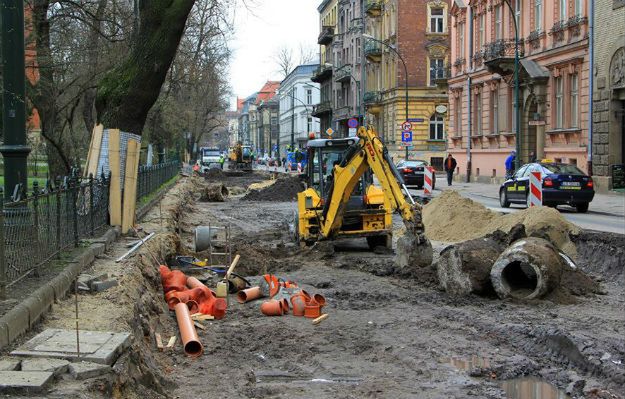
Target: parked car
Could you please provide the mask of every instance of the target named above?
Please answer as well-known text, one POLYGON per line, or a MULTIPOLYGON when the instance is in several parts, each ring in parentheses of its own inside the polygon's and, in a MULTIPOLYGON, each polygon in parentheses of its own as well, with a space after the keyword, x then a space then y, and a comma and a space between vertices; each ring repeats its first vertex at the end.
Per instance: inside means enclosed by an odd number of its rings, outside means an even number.
POLYGON ((573 165, 553 162, 539 162, 522 165, 511 179, 506 180, 501 186, 499 191, 500 205, 505 208, 509 207, 511 203, 520 203, 529 205, 529 177, 531 171, 540 171, 542 176, 542 182, 543 205, 553 207, 566 204, 576 208, 578 212, 585 213, 594 197, 594 186, 592 178, 573 165))
MULTIPOLYGON (((398 170, 402 176, 407 187, 412 187, 416 186, 418 189, 422 189, 424 184, 424 170, 428 165, 427 161, 421 160, 401 160, 396 166, 398 170)), ((432 180, 432 189, 434 189, 436 181, 436 177, 433 173, 432 180)))

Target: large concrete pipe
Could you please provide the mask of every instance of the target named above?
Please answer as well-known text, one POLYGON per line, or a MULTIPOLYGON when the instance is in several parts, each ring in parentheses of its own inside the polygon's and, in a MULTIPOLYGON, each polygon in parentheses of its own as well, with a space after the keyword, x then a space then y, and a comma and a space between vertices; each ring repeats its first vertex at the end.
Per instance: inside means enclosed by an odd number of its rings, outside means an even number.
POLYGON ((200 356, 203 352, 203 347, 198 336, 187 305, 183 303, 177 303, 174 308, 185 353, 189 356, 194 357, 200 356))
POLYGON ((540 298, 559 285, 563 267, 563 259, 556 248, 545 239, 531 237, 516 241, 501 254, 493 266, 490 275, 492 285, 499 297, 503 298, 510 297, 524 299, 540 298))
POLYGON ((216 239, 218 233, 217 229, 212 228, 209 226, 197 226, 195 230, 194 244, 195 248, 195 252, 200 252, 209 249, 212 239, 216 239))
POLYGON ((448 293, 452 295, 467 295, 471 293, 480 294, 492 294, 493 290, 490 279, 491 268, 506 246, 491 237, 483 237, 448 246, 441 251, 439 259, 436 264, 437 275, 440 286, 448 293))

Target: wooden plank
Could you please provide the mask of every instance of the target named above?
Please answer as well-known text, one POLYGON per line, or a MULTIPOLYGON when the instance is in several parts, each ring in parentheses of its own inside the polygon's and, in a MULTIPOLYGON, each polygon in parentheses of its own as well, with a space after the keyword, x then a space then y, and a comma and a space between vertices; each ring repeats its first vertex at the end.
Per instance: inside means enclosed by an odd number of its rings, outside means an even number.
POLYGON ((206 330, 206 328, 203 324, 198 321, 194 321, 194 323, 195 327, 196 327, 202 330, 206 330))
POLYGON ((92 135, 86 163, 84 171, 84 176, 87 177, 91 174, 95 177, 98 177, 98 163, 101 149, 104 126, 100 124, 94 127, 92 135))
POLYGON ((163 344, 161 335, 159 333, 155 333, 155 336, 157 347, 159 350, 163 350, 164 346, 163 344))
POLYGON ((196 321, 213 320, 214 320, 214 316, 212 315, 195 314, 191 316, 192 320, 196 321))
POLYGON ((167 348, 172 348, 174 346, 177 339, 177 337, 175 336, 171 336, 169 340, 167 346, 167 348))
POLYGON ((122 226, 121 233, 126 235, 134 225, 135 221, 136 200, 139 158, 140 145, 136 140, 130 139, 127 145, 127 151, 124 184, 123 205, 122 226))
POLYGON ((329 316, 329 314, 324 314, 314 319, 312 322, 313 325, 316 325, 320 323, 324 320, 328 318, 329 316))
POLYGON ((122 222, 121 193, 120 178, 121 174, 120 163, 120 133, 119 129, 108 129, 109 137, 109 166, 111 173, 109 206, 110 220, 110 224, 113 226, 121 226, 122 222))

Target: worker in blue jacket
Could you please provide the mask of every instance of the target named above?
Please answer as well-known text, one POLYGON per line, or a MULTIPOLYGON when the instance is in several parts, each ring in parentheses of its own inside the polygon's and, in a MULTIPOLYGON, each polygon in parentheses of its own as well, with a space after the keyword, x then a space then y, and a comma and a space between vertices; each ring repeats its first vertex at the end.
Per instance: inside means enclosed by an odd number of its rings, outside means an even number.
POLYGON ((516 156, 516 152, 514 149, 506 159, 505 161, 506 177, 507 178, 511 178, 514 173, 516 156))

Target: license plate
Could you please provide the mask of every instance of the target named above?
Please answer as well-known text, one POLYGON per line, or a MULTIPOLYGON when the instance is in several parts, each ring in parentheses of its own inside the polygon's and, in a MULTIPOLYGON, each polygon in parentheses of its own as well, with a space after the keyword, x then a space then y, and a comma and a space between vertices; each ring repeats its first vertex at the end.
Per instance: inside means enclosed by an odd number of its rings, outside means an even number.
POLYGON ((561 186, 566 186, 570 187, 572 186, 579 187, 580 185, 580 183, 578 182, 563 182, 562 181, 561 186))
POLYGON ((559 188, 566 190, 581 190, 581 187, 577 186, 562 186, 559 188))

